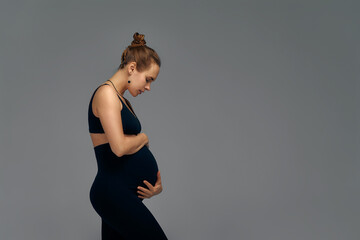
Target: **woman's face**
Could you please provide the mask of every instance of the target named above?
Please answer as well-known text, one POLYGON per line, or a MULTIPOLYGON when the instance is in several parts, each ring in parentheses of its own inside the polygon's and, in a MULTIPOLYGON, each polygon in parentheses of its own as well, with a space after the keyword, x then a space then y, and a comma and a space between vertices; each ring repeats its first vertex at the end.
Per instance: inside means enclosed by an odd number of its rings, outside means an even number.
POLYGON ((128 84, 128 90, 132 96, 136 96, 144 92, 145 90, 150 91, 150 86, 153 81, 157 78, 160 69, 158 65, 154 63, 152 63, 148 70, 145 71, 140 73, 134 67, 134 70, 132 76, 128 79, 132 82, 128 84))

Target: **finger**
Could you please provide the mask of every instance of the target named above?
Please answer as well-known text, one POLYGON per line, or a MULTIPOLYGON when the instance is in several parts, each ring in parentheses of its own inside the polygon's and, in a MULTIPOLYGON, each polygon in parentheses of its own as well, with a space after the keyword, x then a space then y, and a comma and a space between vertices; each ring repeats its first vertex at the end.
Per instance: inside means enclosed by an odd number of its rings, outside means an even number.
POLYGON ((139 186, 138 189, 139 190, 145 193, 150 194, 151 194, 151 191, 150 190, 139 186))
POLYGON ((139 195, 139 196, 148 197, 149 197, 149 194, 147 194, 143 192, 137 191, 139 195))
POLYGON ((137 189, 142 190, 150 190, 147 188, 143 188, 145 187, 138 186, 137 189))
POLYGON ((146 197, 148 197, 154 194, 148 190, 146 191, 139 191, 138 189, 137 193, 142 195, 146 197))
POLYGON ((138 196, 139 198, 144 199, 148 198, 149 200, 151 197, 152 196, 146 197, 142 196, 138 196))
POLYGON ((153 188, 153 187, 148 181, 144 180, 143 182, 147 185, 150 190, 154 189, 153 188))
POLYGON ((144 198, 150 198, 154 195, 138 195, 139 197, 144 198))
POLYGON ((139 195, 138 195, 139 198, 143 199, 147 198, 139 195))

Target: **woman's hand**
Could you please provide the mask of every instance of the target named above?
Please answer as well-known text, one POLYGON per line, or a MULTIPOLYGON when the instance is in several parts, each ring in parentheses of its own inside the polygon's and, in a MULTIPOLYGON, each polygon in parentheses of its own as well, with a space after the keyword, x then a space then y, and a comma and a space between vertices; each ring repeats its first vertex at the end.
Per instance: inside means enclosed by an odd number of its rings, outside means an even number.
POLYGON ((160 171, 158 171, 157 176, 157 180, 154 187, 149 182, 145 180, 143 181, 148 187, 148 189, 144 188, 140 186, 138 186, 138 194, 142 194, 137 197, 144 199, 146 198, 150 198, 153 196, 158 194, 162 192, 162 188, 161 181, 160 171))

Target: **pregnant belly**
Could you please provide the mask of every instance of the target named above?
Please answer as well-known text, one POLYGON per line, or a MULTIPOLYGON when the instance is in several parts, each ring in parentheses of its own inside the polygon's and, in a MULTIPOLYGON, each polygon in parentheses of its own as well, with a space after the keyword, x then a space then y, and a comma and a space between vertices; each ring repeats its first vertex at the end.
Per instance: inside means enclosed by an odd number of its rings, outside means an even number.
POLYGON ((139 151, 133 154, 117 157, 111 150, 109 144, 105 144, 95 148, 96 158, 98 166, 98 171, 90 190, 90 199, 93 206, 100 216, 104 209, 111 204, 117 204, 121 200, 138 198, 137 187, 140 186, 148 188, 146 184, 142 182, 146 180, 154 186, 157 179, 158 166, 155 158, 147 146, 143 146, 139 151))
POLYGON ((143 146, 139 151, 135 153, 130 155, 126 155, 120 158, 119 161, 123 161, 123 164, 121 168, 121 173, 125 178, 125 183, 132 187, 142 186, 148 188, 142 181, 146 180, 153 185, 154 185, 157 179, 158 166, 156 160, 151 152, 147 146, 143 146))
POLYGON ((147 189, 148 187, 143 181, 145 180, 154 186, 157 179, 158 166, 155 158, 147 146, 143 146, 138 152, 128 155, 124 155, 120 157, 116 156, 111 150, 109 143, 98 146, 95 149, 95 153, 98 167, 98 171, 90 190, 90 199, 95 209, 100 209, 114 201, 117 201, 122 198, 134 197, 134 198, 138 196, 137 187, 140 186, 147 189))
MULTIPOLYGON (((143 146, 139 151, 133 154, 128 155, 124 155, 120 157, 116 156, 111 150, 109 144, 105 144, 95 149, 96 156, 98 167, 98 172, 96 178, 108 179, 102 183, 106 182, 113 185, 111 187, 117 184, 122 184, 136 191, 136 187, 140 186, 148 188, 146 184, 142 181, 146 180, 153 185, 154 185, 157 179, 158 166, 156 160, 151 152, 147 146, 143 146)), ((95 183, 97 180, 95 178, 95 183)))

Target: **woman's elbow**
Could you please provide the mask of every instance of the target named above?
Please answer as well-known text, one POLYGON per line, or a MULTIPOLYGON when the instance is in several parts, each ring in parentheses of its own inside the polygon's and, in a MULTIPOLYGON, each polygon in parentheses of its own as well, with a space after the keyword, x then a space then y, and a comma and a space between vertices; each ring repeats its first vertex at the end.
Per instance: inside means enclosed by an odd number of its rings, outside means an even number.
POLYGON ((114 154, 118 157, 122 157, 124 154, 125 156, 124 149, 118 146, 114 147, 115 146, 110 146, 111 149, 114 154))

